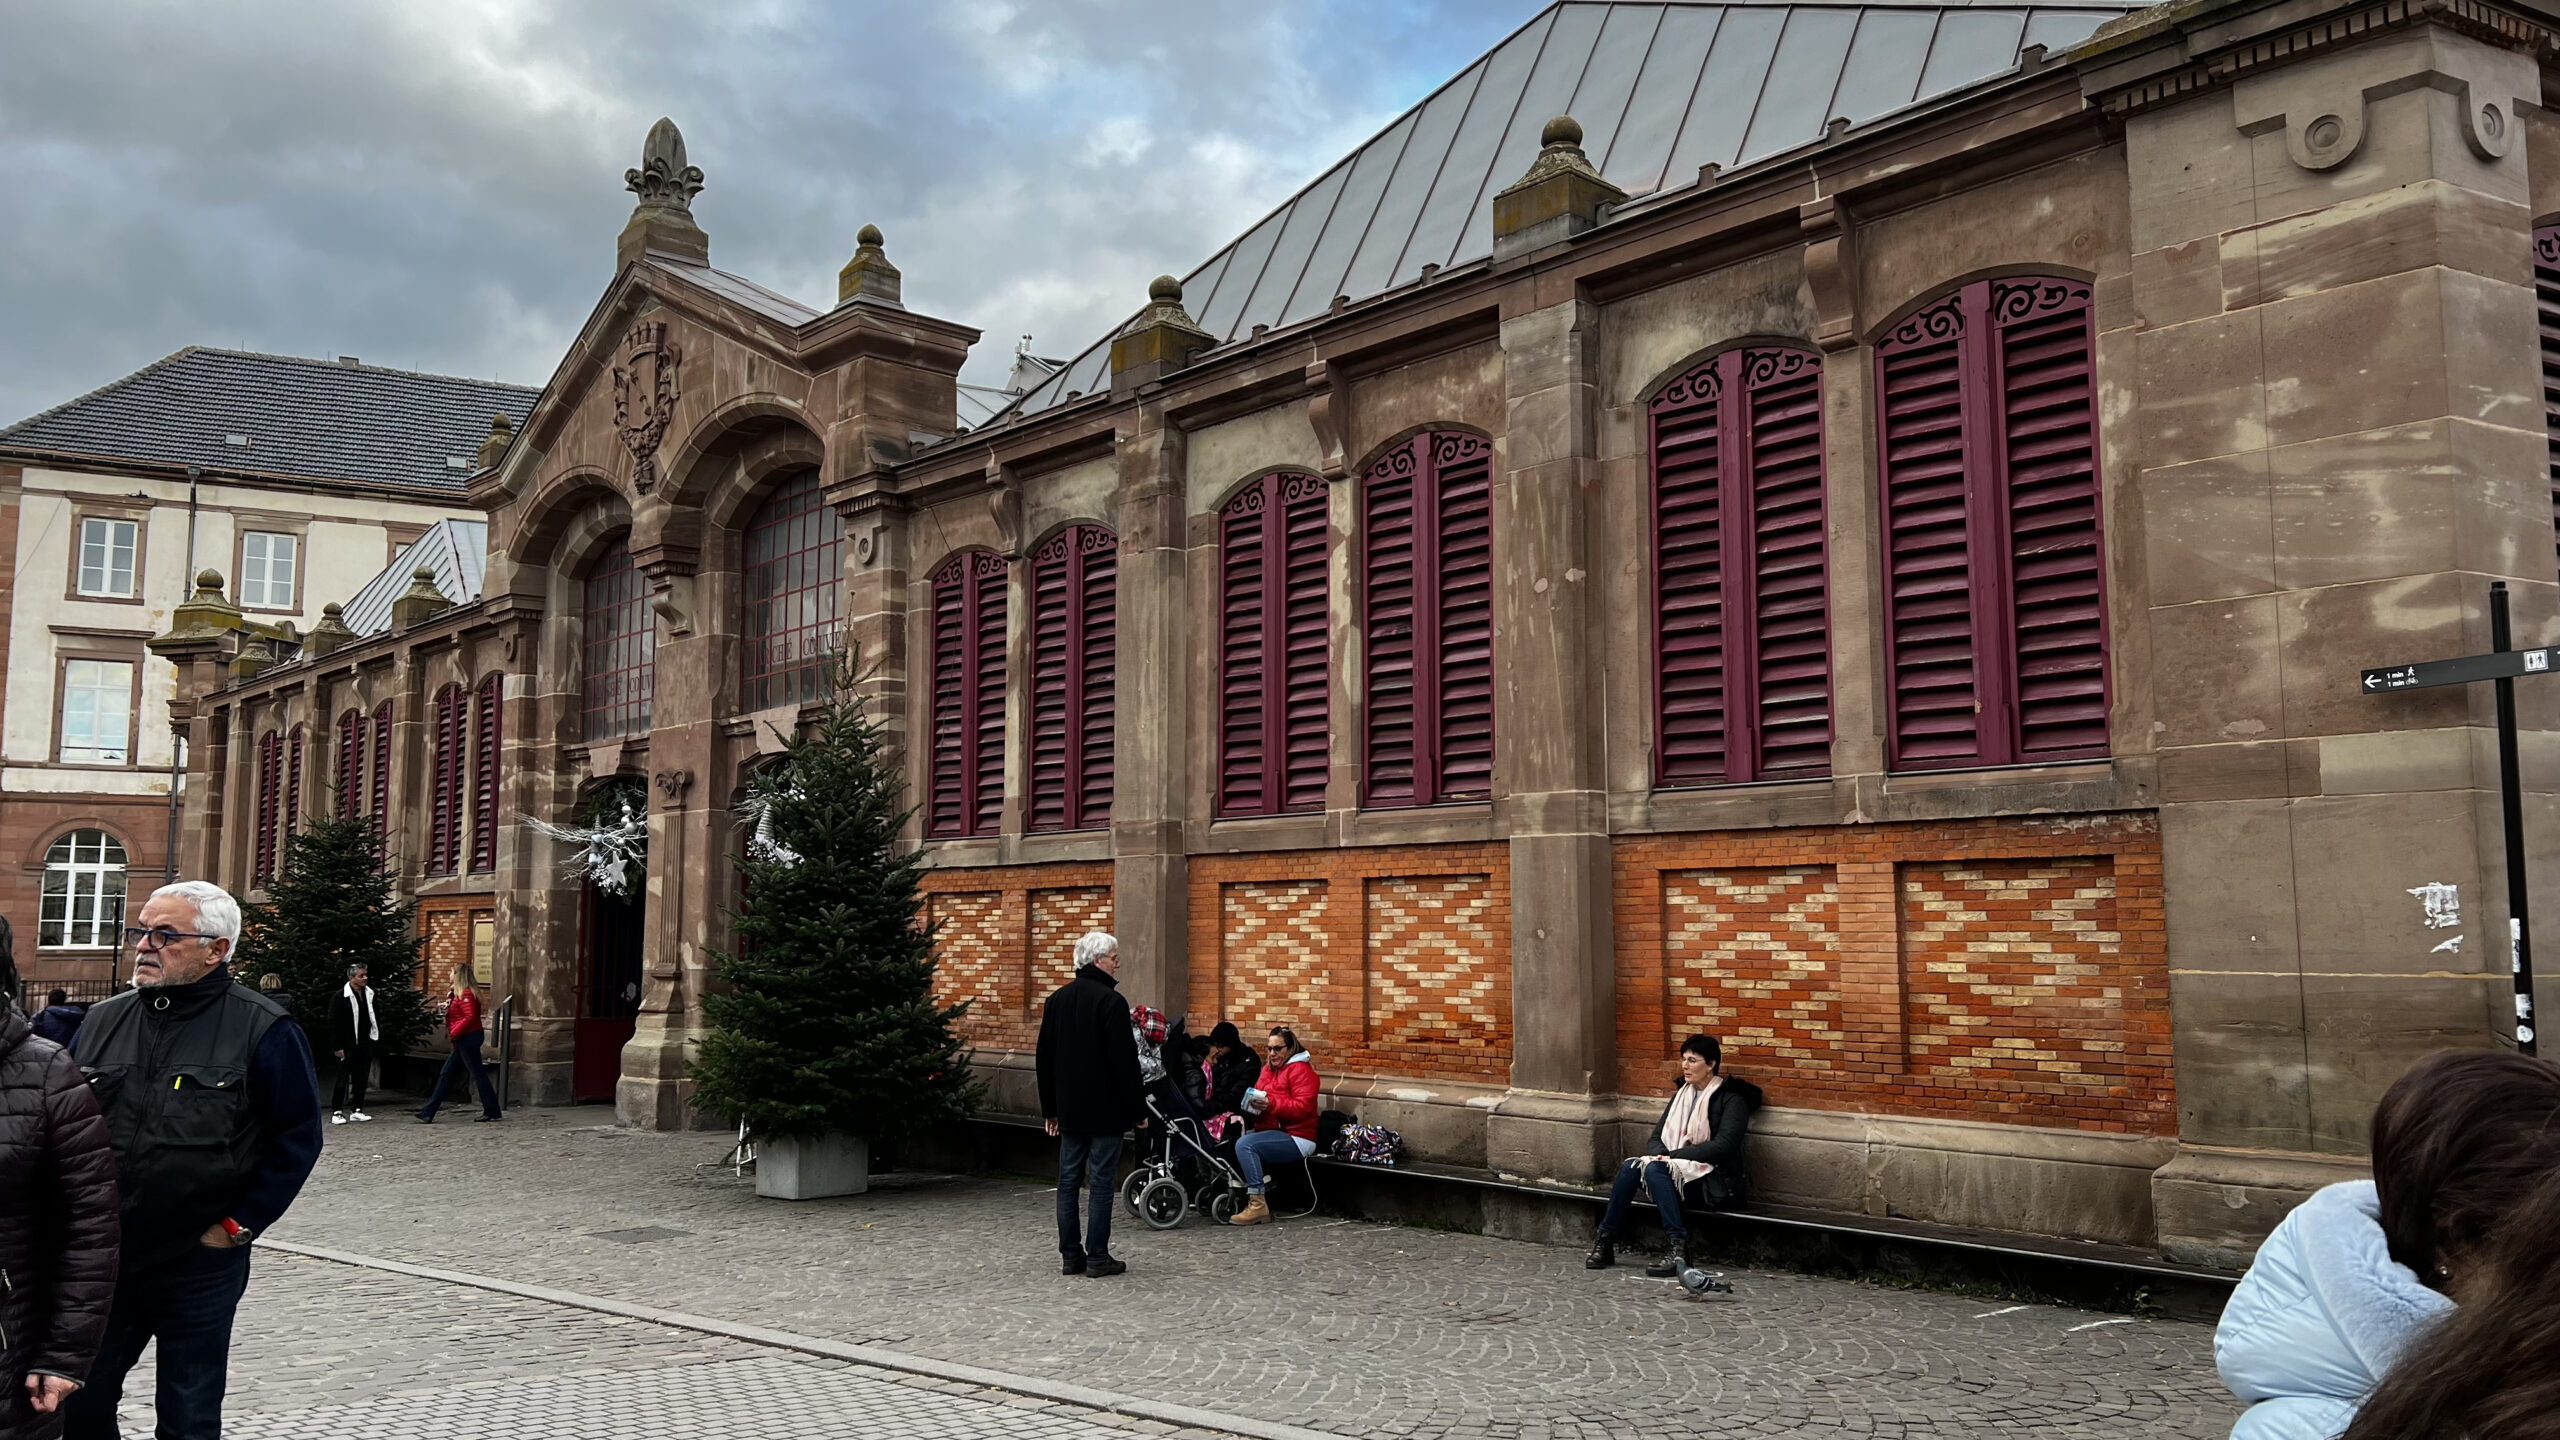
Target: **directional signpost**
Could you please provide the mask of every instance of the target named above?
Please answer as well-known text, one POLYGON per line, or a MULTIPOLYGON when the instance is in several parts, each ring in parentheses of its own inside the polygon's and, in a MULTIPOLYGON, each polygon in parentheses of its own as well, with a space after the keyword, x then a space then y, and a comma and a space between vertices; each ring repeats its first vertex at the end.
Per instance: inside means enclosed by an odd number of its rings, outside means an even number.
POLYGON ((2560 647, 2518 651, 2511 649, 2508 591, 2503 581, 2490 585, 2491 653, 2364 670, 2361 683, 2366 694, 2490 681, 2494 683, 2507 891, 2510 909, 2510 950, 2518 1050, 2525 1055, 2537 1054, 2514 684, 2517 675, 2551 672, 2560 667, 2560 647))

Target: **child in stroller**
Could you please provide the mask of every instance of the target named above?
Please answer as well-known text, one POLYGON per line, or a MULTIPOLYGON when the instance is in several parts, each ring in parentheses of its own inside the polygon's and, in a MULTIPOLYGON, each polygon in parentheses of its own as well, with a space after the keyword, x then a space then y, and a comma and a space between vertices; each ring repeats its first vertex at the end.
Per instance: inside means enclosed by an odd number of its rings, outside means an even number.
POLYGON ((1156 1229, 1174 1229, 1194 1208, 1223 1224, 1244 1204, 1244 1179, 1232 1162, 1231 1146, 1215 1145, 1174 1086, 1150 1082, 1145 1089, 1144 1104, 1149 1117, 1140 1124, 1136 1166, 1122 1185, 1122 1199, 1132 1213, 1156 1229))

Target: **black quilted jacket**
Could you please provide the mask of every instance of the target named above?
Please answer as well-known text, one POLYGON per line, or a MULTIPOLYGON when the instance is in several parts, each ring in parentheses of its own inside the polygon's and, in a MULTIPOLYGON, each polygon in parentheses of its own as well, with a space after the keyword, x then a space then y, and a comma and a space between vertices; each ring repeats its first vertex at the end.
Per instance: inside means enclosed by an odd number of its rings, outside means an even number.
POLYGON ((27 1406, 23 1377, 32 1370, 84 1379, 104 1334, 118 1271, 119 1210, 114 1157, 97 1102, 67 1050, 33 1035, 28 1021, 14 1006, 0 1000, 0 1279, 0 1440, 52 1435, 60 1416, 38 1416, 27 1406))

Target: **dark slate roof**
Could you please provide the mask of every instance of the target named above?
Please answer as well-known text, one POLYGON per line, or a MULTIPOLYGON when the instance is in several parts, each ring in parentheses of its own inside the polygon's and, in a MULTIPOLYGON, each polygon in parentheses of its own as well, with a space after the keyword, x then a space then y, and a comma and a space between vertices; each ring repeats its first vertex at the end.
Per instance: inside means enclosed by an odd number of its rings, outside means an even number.
POLYGON ((488 529, 485 519, 445 519, 428 528, 352 598, 342 603, 341 619, 357 636, 369 636, 389 630, 393 602, 409 588, 417 569, 432 570, 437 588, 456 605, 479 600, 484 585, 488 529))
MULTIPOLYGON (((2150 0, 1909 3, 1905 0, 1619 3, 1568 0, 1551 6, 1184 279, 1184 307, 1221 345, 1248 337, 1256 324, 1276 330, 1324 315, 1338 295, 1356 302, 1417 281, 1426 265, 1446 270, 1490 257, 1492 197, 1530 167, 1546 120, 1569 113, 1584 127, 1584 150, 1607 178, 1635 199, 1692 185, 1708 162, 1731 170, 1818 142, 1834 116, 1862 125, 2017 69, 2029 45, 2057 53, 2150 0)), ((1027 395, 1018 409, 1029 414, 1107 387, 1108 336, 1027 395)))
POLYGON ((503 412, 520 428, 539 393, 535 388, 357 364, 191 346, 117 381, 0 431, 0 451, 114 462, 201 466, 209 472, 278 476, 459 495, 494 416, 503 412))

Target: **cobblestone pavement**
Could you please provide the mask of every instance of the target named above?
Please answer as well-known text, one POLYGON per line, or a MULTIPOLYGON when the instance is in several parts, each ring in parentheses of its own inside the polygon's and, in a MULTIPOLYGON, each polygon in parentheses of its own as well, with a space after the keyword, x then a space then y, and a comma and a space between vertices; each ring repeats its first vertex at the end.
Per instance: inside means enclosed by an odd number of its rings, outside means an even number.
MULTIPOLYGON (((725 1138, 617 1131, 600 1108, 517 1112, 501 1125, 335 1127, 311 1187, 274 1234, 281 1239, 572 1291, 1347 1434, 1551 1440, 1661 1431, 1752 1436, 1972 1436, 2008 1430, 2055 1436, 2223 1436, 2237 1412, 2212 1371, 2210 1327, 1896 1290, 1781 1273, 1737 1273, 1737 1302, 1699 1305, 1630 1268, 1586 1273, 1570 1251, 1468 1235, 1319 1218, 1246 1231, 1193 1222, 1160 1234, 1121 1217, 1113 1244, 1132 1272, 1104 1281, 1056 1275, 1050 1190, 1020 1180, 886 1175, 867 1196, 798 1204, 761 1200, 713 1161, 725 1138)), ((661 1377, 669 1396, 687 1391, 675 1377, 777 1363, 708 1339, 517 1314, 504 1296, 460 1299, 461 1315, 398 1329, 414 1352, 337 1365, 314 1358, 376 1343, 343 1313, 402 1311, 408 1280, 379 1295, 365 1271, 301 1281, 289 1265, 264 1256, 239 1328, 261 1408, 343 1401, 327 1371, 374 1369, 376 1395, 456 1376, 524 1376, 528 1395, 579 1394, 579 1370, 661 1377)), ((614 1396, 651 1393, 614 1380, 614 1396)))

